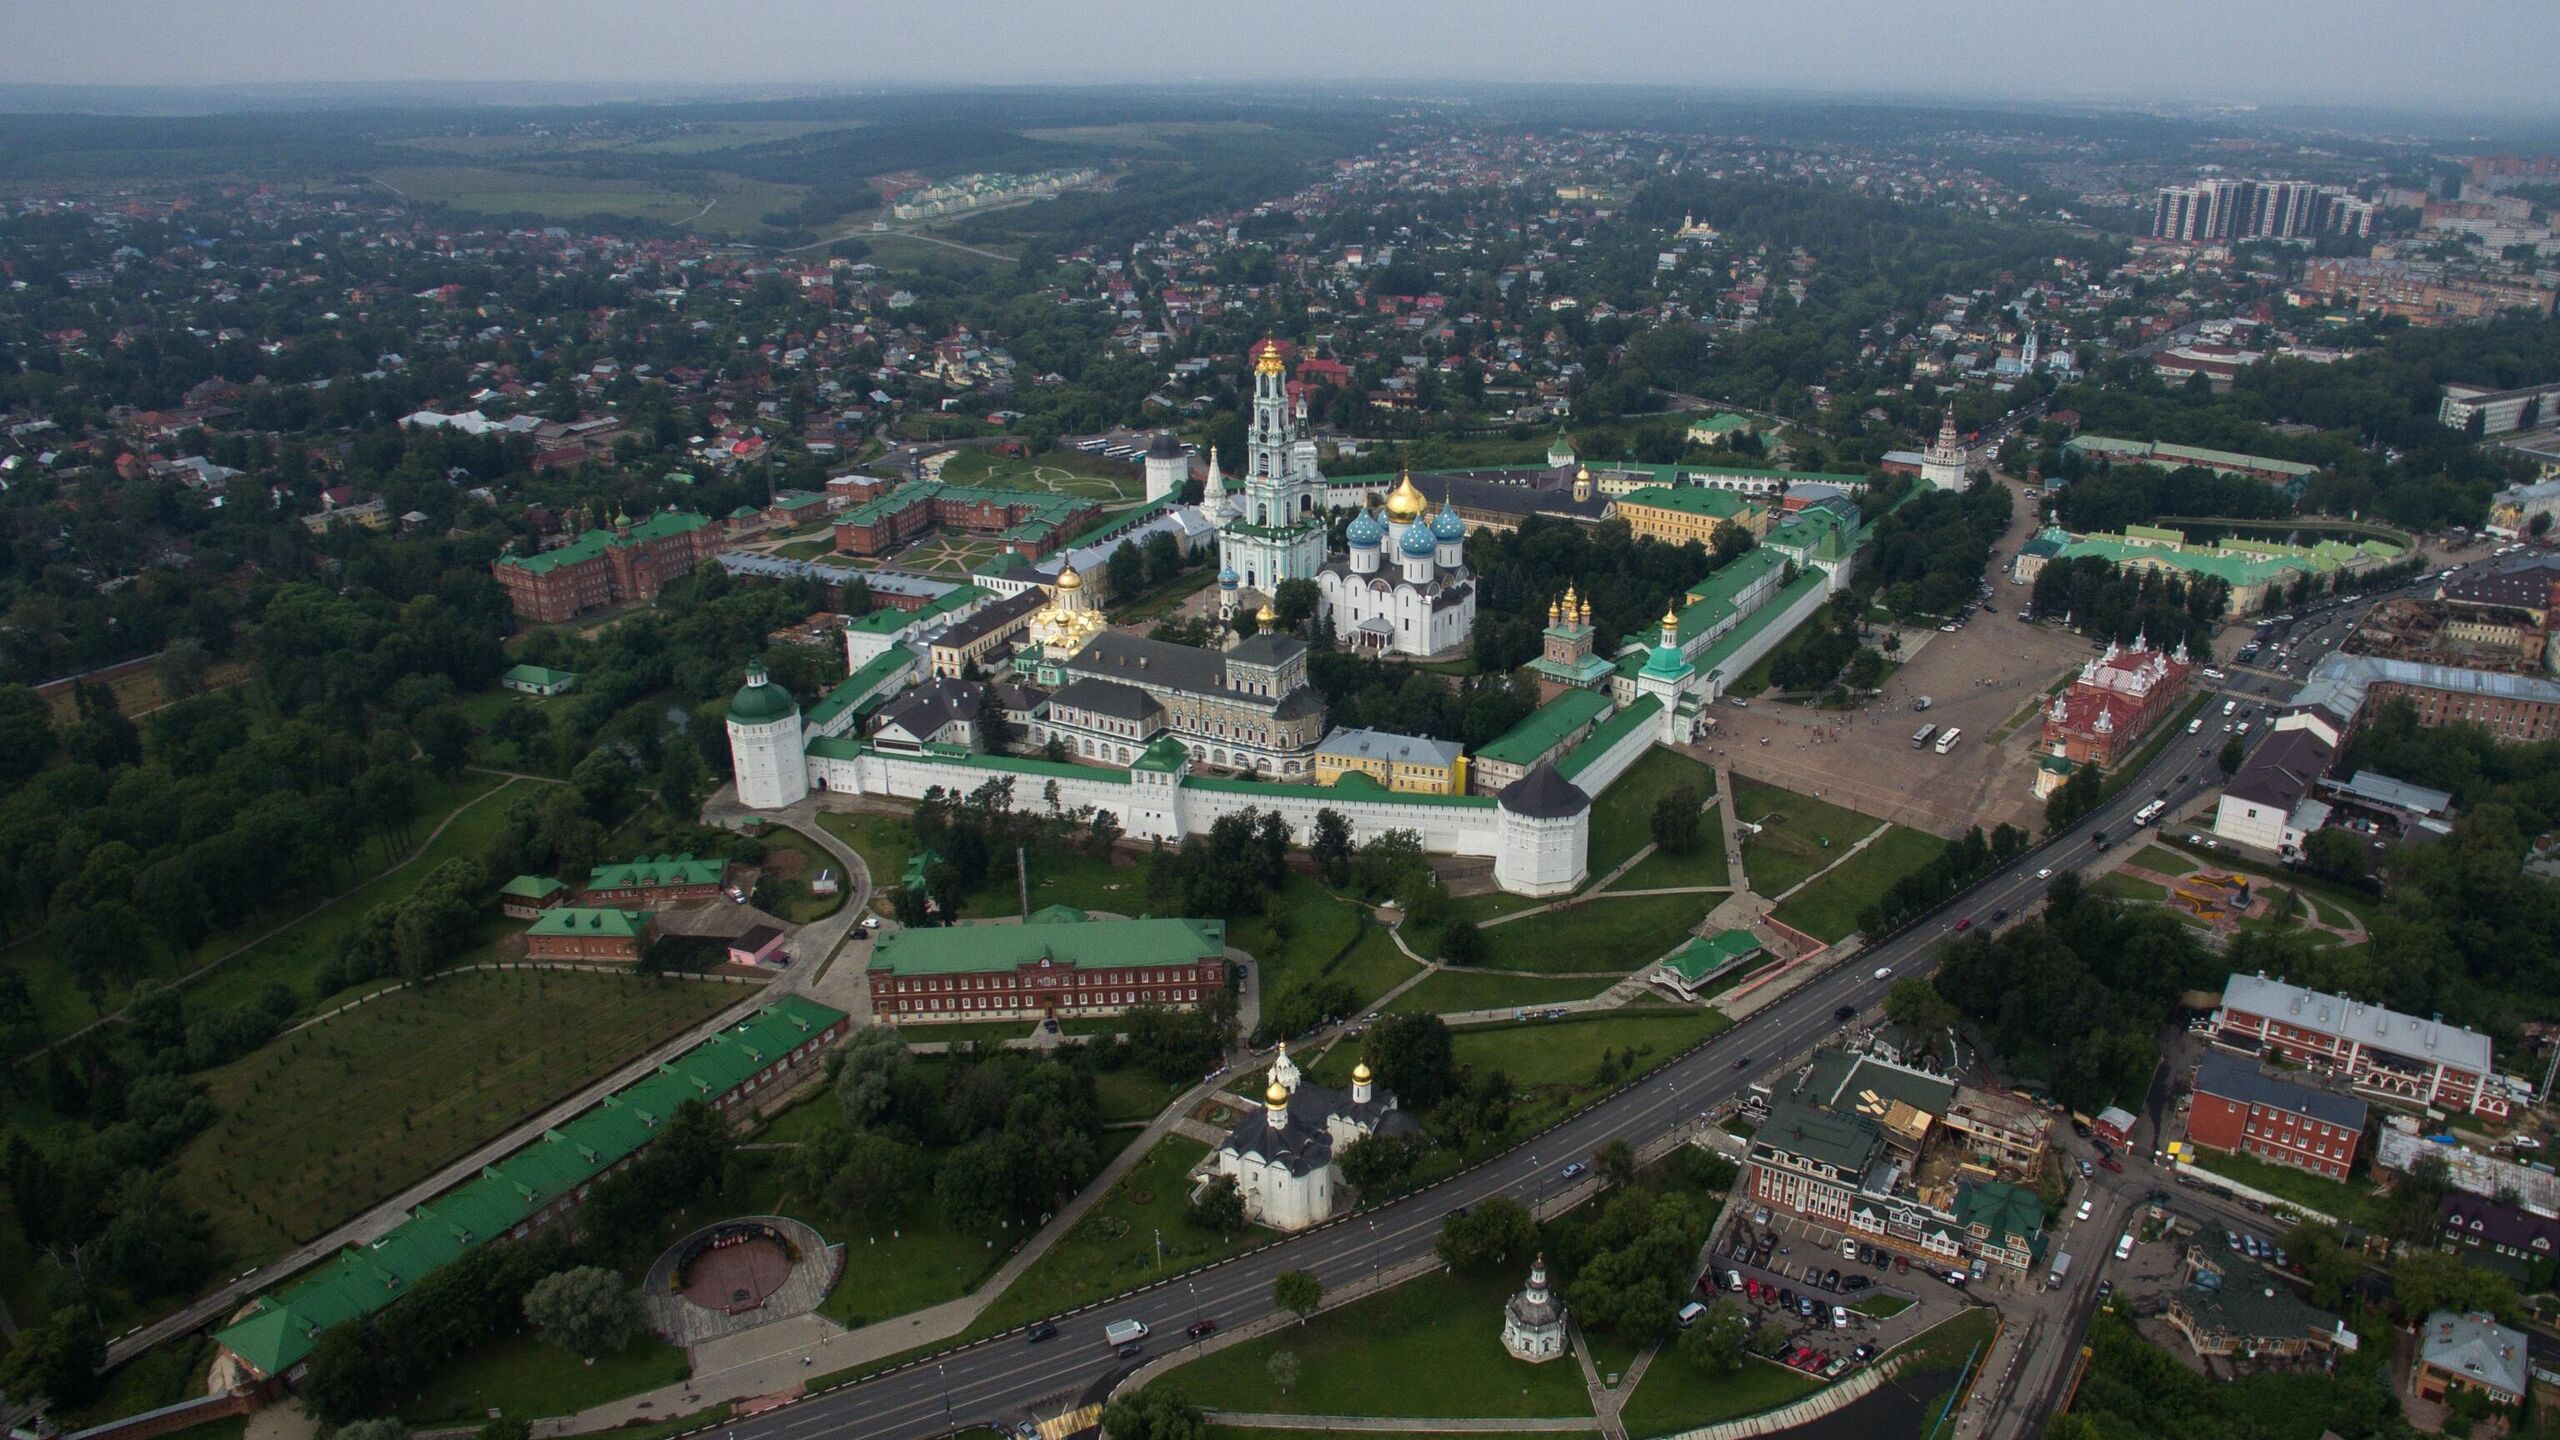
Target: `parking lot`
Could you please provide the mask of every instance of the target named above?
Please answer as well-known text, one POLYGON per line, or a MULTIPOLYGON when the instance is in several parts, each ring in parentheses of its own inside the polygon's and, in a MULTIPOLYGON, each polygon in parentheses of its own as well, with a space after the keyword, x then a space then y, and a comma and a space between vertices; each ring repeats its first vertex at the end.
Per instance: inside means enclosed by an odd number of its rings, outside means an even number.
POLYGON ((1880 1260, 1843 1254, 1839 1236, 1792 1216, 1767 1212, 1737 1199, 1711 1242, 1701 1284, 1738 1301, 1755 1321, 1776 1319, 1787 1326, 1790 1352, 1809 1373, 1836 1375, 1952 1316, 1968 1304, 1968 1292, 1946 1284, 1939 1269, 1915 1257, 1886 1255, 1880 1260), (1906 1302, 1895 1314, 1879 1318, 1850 1307, 1889 1298, 1906 1302))
POLYGON ((1881 695, 1855 711, 1828 711, 1770 701, 1720 702, 1711 708, 1716 727, 1690 752, 1746 775, 1950 838, 1976 822, 1987 829, 2005 820, 2031 830, 2040 827, 2044 805, 2032 795, 2034 716, 1996 745, 1990 737, 2042 697, 2058 677, 2092 657, 2086 640, 2057 627, 2022 623, 2016 618, 2032 591, 2008 582, 2010 560, 2033 532, 2031 505, 2020 498, 2009 532, 1997 544, 1989 568, 1992 597, 1953 633, 1922 626, 1907 631, 1902 664, 1884 682, 1881 695), (1965 737, 1945 756, 1911 742, 1923 723, 1961 729, 1965 737), (1912 709, 1923 694, 1932 701, 1926 713, 1912 709))

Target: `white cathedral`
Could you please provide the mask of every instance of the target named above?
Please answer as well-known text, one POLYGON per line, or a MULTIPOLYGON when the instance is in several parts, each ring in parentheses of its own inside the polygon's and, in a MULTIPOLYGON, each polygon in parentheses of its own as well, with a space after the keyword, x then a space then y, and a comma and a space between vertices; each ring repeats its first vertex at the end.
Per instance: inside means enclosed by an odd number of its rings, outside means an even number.
POLYGON ((1347 557, 1327 564, 1316 578, 1324 615, 1330 616, 1339 642, 1348 650, 1426 658, 1457 650, 1469 641, 1476 612, 1477 590, 1464 565, 1465 524, 1445 495, 1438 515, 1426 518, 1427 501, 1407 473, 1385 500, 1383 522, 1366 509, 1351 521, 1346 531, 1347 557))
POLYGON ((1301 1230, 1331 1217, 1345 1200, 1337 1156, 1343 1147, 1375 1133, 1402 1134, 1420 1129, 1413 1117, 1399 1109, 1394 1095, 1377 1090, 1365 1061, 1354 1068, 1349 1093, 1305 1082, 1283 1044, 1273 1059, 1263 1107, 1237 1123, 1220 1146, 1204 1179, 1221 1174, 1235 1178, 1249 1220, 1285 1231, 1301 1230))

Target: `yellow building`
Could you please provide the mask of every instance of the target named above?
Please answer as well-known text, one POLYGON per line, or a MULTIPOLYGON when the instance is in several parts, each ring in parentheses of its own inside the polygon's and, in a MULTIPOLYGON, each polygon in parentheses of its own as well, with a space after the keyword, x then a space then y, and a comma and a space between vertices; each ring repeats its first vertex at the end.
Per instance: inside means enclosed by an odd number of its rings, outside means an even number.
POLYGON ((1317 783, 1332 786, 1351 773, 1361 775, 1387 790, 1410 793, 1460 795, 1466 793, 1466 759, 1458 743, 1347 727, 1329 734, 1313 755, 1317 783))
POLYGON ((1647 486, 1617 497, 1616 514, 1627 521, 1634 536, 1676 544, 1693 541, 1712 548, 1716 530, 1726 523, 1739 525, 1756 539, 1766 534, 1768 509, 1753 499, 1726 490, 1701 486, 1647 486))

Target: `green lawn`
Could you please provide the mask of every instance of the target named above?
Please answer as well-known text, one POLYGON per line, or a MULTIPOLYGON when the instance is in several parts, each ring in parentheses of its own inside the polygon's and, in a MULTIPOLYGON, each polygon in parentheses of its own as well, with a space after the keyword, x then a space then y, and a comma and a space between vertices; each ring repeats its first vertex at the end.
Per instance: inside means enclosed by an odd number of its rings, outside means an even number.
POLYGON ((1828 942, 1838 942, 1857 929, 1858 915, 1904 876, 1922 868, 1944 853, 1947 843, 1934 835, 1890 824, 1882 836, 1779 906, 1774 915, 1782 922, 1828 942))
POLYGON ((1846 847, 1870 833, 1882 822, 1854 811, 1784 789, 1738 778, 1733 783, 1737 819, 1765 827, 1744 840, 1743 858, 1750 889, 1765 897, 1781 894, 1840 857, 1846 847))
MULTIPOLYGON (((1146 910, 1143 871, 1079 853, 1035 850, 1031 855, 1030 907, 1035 910, 1054 904, 1133 915, 1146 910)), ((818 824, 855 849, 870 872, 875 890, 896 889, 917 843, 912 826, 904 817, 864 813, 821 812, 818 824)), ((1003 918, 1021 913, 1018 886, 1008 866, 964 900, 962 919, 1003 918)), ((1040 806, 1041 798, 1037 791, 1017 796, 1017 804, 1040 806)))
POLYGON ((1029 460, 994 457, 984 449, 965 449, 955 454, 942 466, 941 477, 946 483, 1089 497, 1108 503, 1142 498, 1145 492, 1143 466, 1069 448, 1048 451, 1029 460))
POLYGON ((664 1038, 750 994, 733 985, 540 972, 478 973, 450 976, 423 989, 400 992, 288 1037, 202 1077, 218 1119, 180 1152, 173 1169, 181 1194, 210 1213, 216 1248, 228 1263, 258 1260, 316 1236, 664 1038))
POLYGON ((1886 1294, 1871 1294, 1848 1304, 1846 1308, 1871 1317, 1881 1319, 1897 1315, 1916 1302, 1902 1296, 1886 1294))
POLYGON ((1767 1411, 1793 1402, 1823 1387, 1822 1382, 1790 1368, 1752 1356, 1738 1373, 1710 1376, 1680 1358, 1675 1349, 1657 1355, 1620 1415, 1629 1435, 1640 1440, 1767 1411))
POLYGON ((1610 888, 1620 892, 1688 886, 1723 886, 1731 883, 1718 811, 1711 807, 1701 817, 1698 849, 1686 856, 1674 856, 1658 850, 1635 865, 1610 888))
POLYGON ((820 872, 839 868, 834 858, 817 843, 789 828, 768 826, 759 833, 766 848, 766 870, 776 878, 785 895, 779 917, 795 925, 805 925, 836 913, 843 905, 851 887, 850 879, 839 872, 837 893, 826 896, 812 894, 809 881, 820 872))
POLYGON ((1128 1290, 1157 1277, 1189 1269, 1269 1238, 1268 1232, 1249 1229, 1231 1238, 1195 1228, 1188 1222, 1186 1174, 1210 1152, 1206 1144, 1178 1135, 1167 1136, 987 1309, 970 1334, 988 1335, 1128 1290), (1162 1262, 1158 1265, 1156 1242, 1162 1240, 1162 1262))
POLYGON ((2373 1228, 2382 1220, 2380 1190, 2369 1180, 2334 1181, 2244 1154, 2202 1150, 2195 1161, 2203 1169, 2222 1178, 2318 1211, 2343 1222, 2373 1228))
POLYGON ((1489 948, 1485 968, 1526 970, 1558 974, 1624 974, 1648 965, 1682 944, 1723 897, 1717 892, 1610 898, 1605 891, 1601 896, 1519 919, 1482 931, 1489 948))
POLYGON ((2120 899, 2157 902, 2167 899, 2168 889, 2160 884, 2121 874, 2112 872, 2090 881, 2088 888, 2096 893, 2120 899))
POLYGON ((1474 1278, 1435 1272, 1274 1333, 1203 1357, 1170 1372, 1158 1383, 1183 1392, 1195 1405, 1269 1413, 1411 1417, 1583 1417, 1591 1411, 1578 1366, 1569 1359, 1532 1366, 1511 1358, 1500 1346, 1501 1308, 1519 1280, 1508 1273, 1474 1278), (1283 1351, 1296 1355, 1302 1368, 1298 1384, 1284 1396, 1268 1372, 1271 1355, 1283 1351))
MULTIPOLYGON (((445 858, 476 858, 503 826, 505 798, 487 799, 504 783, 501 778, 471 771, 449 783, 430 780, 420 789, 418 819, 405 846, 369 834, 355 849, 346 872, 329 885, 360 887, 345 901, 322 908, 312 919, 237 957, 188 987, 188 1007, 235 1005, 254 997, 268 980, 280 980, 306 992, 313 969, 334 952, 339 937, 377 903, 404 897, 445 858), (465 812, 419 859, 392 875, 384 872, 408 856, 410 848, 458 811, 465 812)), ((72 969, 41 933, 0 951, 0 964, 24 975, 43 1036, 63 1035, 100 1017, 72 980, 72 969)), ((102 999, 109 1012, 123 1007, 136 980, 165 981, 209 963, 311 905, 317 897, 303 897, 253 919, 237 930, 212 936, 183 955, 146 955, 137 959, 130 973, 111 972, 102 999)), ((306 1006, 318 998, 305 994, 306 1006)))
POLYGON ((622 1352, 589 1365, 531 1332, 483 1342, 441 1368, 401 1408, 401 1418, 412 1425, 480 1424, 492 1409, 514 1420, 562 1415, 688 1378, 690 1370, 684 1351, 646 1334, 635 1335, 622 1352))
POLYGON ((1463 970, 1442 970, 1399 997, 1388 1009, 1395 1013, 1443 1013, 1512 1007, 1535 1007, 1591 998, 1607 988, 1605 977, 1533 977, 1479 974, 1463 970))
POLYGON ((812 1218, 830 1239, 842 1239, 848 1260, 843 1274, 820 1311, 844 1327, 855 1328, 933 1306, 970 1292, 1005 1259, 1006 1251, 984 1237, 965 1234, 951 1227, 928 1196, 911 1204, 905 1217, 844 1221, 812 1218))
POLYGON ((1180 1082, 1168 1083, 1134 1067, 1125 1067, 1098 1072, 1096 1077, 1101 1119, 1106 1124, 1133 1120, 1150 1121, 1188 1087, 1180 1082))
POLYGON ((461 697, 456 706, 475 730, 469 751, 471 762, 497 769, 543 773, 546 768, 514 743, 494 741, 487 733, 502 713, 515 708, 527 708, 548 720, 550 712, 569 703, 570 695, 536 696, 498 688, 461 697))
POLYGON ((1332 894, 1311 876, 1292 872, 1270 899, 1267 915, 1236 920, 1229 927, 1228 944, 1253 956, 1258 964, 1263 1008, 1267 1014, 1282 997, 1321 980, 1340 980, 1349 984, 1363 1005, 1417 972, 1381 927, 1361 924, 1362 910, 1357 903, 1332 894))
POLYGON ((2196 861, 2190 856, 2158 844, 2148 844, 2131 857, 2132 861, 2145 867, 2174 877, 2183 876, 2195 867, 2196 861))
MULTIPOLYGON (((1656 801, 1676 787, 1686 783, 1697 791, 1702 804, 1716 796, 1713 772, 1707 765, 1658 745, 1646 751, 1593 802, 1589 836, 1588 866, 1595 881, 1652 843, 1651 818, 1656 801)), ((1697 884, 1722 883, 1700 879, 1665 882, 1697 884)), ((1711 832, 1707 820, 1701 819, 1702 835, 1711 832)), ((1719 874, 1723 863, 1719 852, 1714 863, 1719 874)))
MULTIPOLYGON (((1460 1029, 1452 1037, 1457 1066, 1481 1073, 1500 1070, 1509 1076, 1519 1094, 1509 1133, 1524 1135, 1594 1100, 1618 1083, 1661 1065, 1698 1042, 1731 1027, 1730 1019, 1713 1010, 1650 1009, 1603 1012, 1556 1021, 1503 1022, 1460 1029), (1620 1061, 1618 1080, 1603 1084, 1599 1078, 1605 1056, 1614 1054, 1620 1061)), ((1343 1043, 1312 1064, 1300 1060, 1308 1075, 1320 1083, 1347 1086, 1350 1068, 1360 1059, 1357 1047, 1343 1043)))

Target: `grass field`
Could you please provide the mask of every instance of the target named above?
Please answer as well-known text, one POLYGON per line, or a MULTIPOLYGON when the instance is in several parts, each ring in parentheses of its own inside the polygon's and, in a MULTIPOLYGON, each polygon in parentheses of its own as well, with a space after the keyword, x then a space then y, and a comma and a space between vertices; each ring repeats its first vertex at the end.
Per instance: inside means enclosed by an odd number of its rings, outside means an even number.
POLYGON ((636 1052, 744 997, 747 992, 732 985, 534 972, 462 974, 382 999, 284 1039, 203 1077, 219 1119, 179 1153, 174 1174, 182 1194, 209 1213, 218 1250, 231 1261, 259 1259, 314 1237, 630 1058, 636 1052))
POLYGON ((1532 977, 1478 974, 1462 970, 1444 970, 1419 983, 1387 1008, 1394 1013, 1443 1013, 1488 1009, 1544 1006, 1594 997, 1612 983, 1604 977, 1532 977))
POLYGON ((1157 1383, 1183 1391, 1194 1405, 1268 1413, 1470 1418, 1583 1417, 1591 1413, 1580 1371, 1570 1361, 1530 1366, 1515 1361, 1500 1347, 1501 1307, 1520 1282, 1507 1272, 1479 1277, 1434 1273, 1176 1368, 1157 1383), (1298 1357, 1302 1374, 1292 1391, 1280 1393, 1268 1371, 1271 1355, 1285 1351, 1298 1357))
POLYGON ((599 217, 627 217, 714 233, 734 233, 758 229, 764 213, 798 206, 806 187, 767 183, 720 172, 704 172, 681 187, 640 179, 606 180, 538 170, 466 165, 393 166, 371 172, 374 182, 413 202, 442 204, 489 216, 526 215, 554 221, 588 220, 599 217))
POLYGON ((959 450, 942 466, 941 479, 956 484, 1088 497, 1114 503, 1144 498, 1145 488, 1142 467, 1069 448, 1052 450, 1027 460, 993 456, 983 449, 959 450))
POLYGON ((569 696, 534 696, 501 689, 463 696, 456 705, 475 730, 469 752, 472 763, 500 770, 543 773, 547 768, 513 742, 500 742, 487 733, 505 711, 522 706, 549 720, 549 712, 568 704, 569 696))
MULTIPOLYGON (((1079 853, 1034 851, 1031 856, 1030 907, 1035 910, 1054 904, 1132 915, 1145 911, 1143 871, 1079 853)), ((865 813, 820 812, 818 824, 854 848, 862 858, 877 892, 897 888, 917 844, 912 826, 904 817, 865 813)), ((963 902, 962 919, 984 919, 1020 914, 1017 881, 1008 873, 992 879, 963 902)), ((1038 792, 1017 795, 1017 805, 1040 805, 1038 792)))
POLYGON ((2156 883, 2117 873, 2110 873, 2090 881, 2088 888, 2093 892, 2119 899, 2156 902, 2165 900, 2169 893, 2166 887, 2156 883))
POLYGON ((1933 835, 1890 824, 1884 834, 1782 904, 1774 911, 1777 920, 1833 943, 1856 931, 1858 914, 1904 876, 1922 868, 1945 852, 1946 842, 1933 835))
POLYGON ((2222 1178, 2317 1211, 2342 1222, 2370 1228, 2382 1220, 2381 1191, 2368 1179, 2335 1181, 2243 1154, 2204 1150, 2194 1161, 2203 1169, 2222 1178))
MULTIPOLYGON (((1588 856, 1589 872, 1596 881, 1652 842, 1651 817, 1656 802, 1675 787, 1686 783, 1698 791, 1702 803, 1715 797, 1714 773, 1708 766, 1659 745, 1646 751, 1595 800, 1592 809, 1588 856)), ((1702 844, 1698 856, 1657 858, 1704 874, 1704 852, 1713 851, 1712 868, 1717 879, 1685 878, 1654 882, 1662 884, 1721 884, 1724 865, 1720 845, 1702 844)), ((1702 819, 1701 839, 1711 839, 1711 832, 1702 819)))
POLYGON ((622 1352, 588 1364, 531 1332, 482 1342, 440 1368, 401 1408, 401 1418, 414 1426, 457 1424, 480 1425, 492 1410, 518 1420, 561 1415, 687 1378, 691 1371, 684 1351, 646 1334, 634 1336, 622 1352))
POLYGON ((838 868, 833 857, 814 841, 788 828, 767 826, 760 833, 766 847, 766 870, 776 878, 785 896, 779 917, 795 925, 805 925, 834 914, 842 908, 852 887, 848 876, 837 874, 838 892, 824 897, 811 892, 810 881, 822 871, 838 868))
MULTIPOLYGON (((1616 1084, 1652 1070, 1702 1040, 1729 1028, 1732 1022, 1718 1011, 1679 1009, 1646 1009, 1601 1012, 1557 1021, 1505 1022, 1464 1028, 1453 1032, 1453 1054, 1458 1067, 1484 1073, 1499 1070, 1509 1076, 1519 1094, 1509 1133, 1523 1136, 1600 1097, 1616 1084), (1620 1060, 1616 1081, 1600 1081, 1604 1057, 1613 1054, 1620 1060)), ((1318 1083, 1344 1087, 1360 1054, 1356 1046, 1340 1044, 1305 1070, 1318 1083)))
POLYGON ((1681 944, 1723 896, 1717 892, 1610 898, 1605 891, 1600 897, 1518 919, 1482 931, 1489 948, 1485 968, 1526 970, 1557 974, 1622 974, 1644 967, 1681 944))
POLYGON ((995 1333, 1138 1286, 1157 1276, 1177 1273, 1263 1241, 1268 1235, 1253 1229, 1232 1237, 1192 1227, 1187 1218, 1186 1174, 1209 1153, 1208 1145, 1174 1134, 1163 1139, 990 1306, 970 1332, 975 1336, 995 1333), (1158 1263, 1156 1241, 1162 1240, 1162 1260, 1158 1263))
MULTIPOLYGON (((360 842, 351 861, 351 881, 363 882, 344 900, 321 909, 313 918, 255 947, 200 980, 186 992, 189 1008, 234 1005, 251 998, 271 979, 293 985, 309 1004, 323 998, 308 994, 312 971, 334 952, 339 937, 375 905, 405 896, 445 858, 476 858, 503 826, 505 800, 491 797, 503 784, 499 777, 468 772, 451 783, 431 782, 420 792, 420 811, 411 842, 424 837, 459 810, 465 812, 418 859, 395 873, 384 873, 410 852, 373 835, 360 842)), ((0 964, 25 976, 43 1035, 59 1036, 99 1018, 86 996, 72 983, 70 966, 59 958, 44 935, 36 935, 0 953, 0 964)), ((188 954, 145 959, 130 976, 112 976, 101 999, 109 1012, 128 1001, 134 980, 166 981, 226 954, 312 902, 300 899, 281 911, 256 918, 241 929, 210 937, 188 954)))
POLYGON ((2198 864, 2193 857, 2159 844, 2147 844, 2130 858, 2134 863, 2170 876, 2184 876, 2198 864))
POLYGON ((1262 1003, 1266 1013, 1284 996, 1319 981, 1338 980, 1349 985, 1359 1004, 1367 1004, 1417 973, 1417 967, 1398 950, 1389 932, 1374 924, 1362 924, 1362 910, 1357 903, 1332 894, 1313 878, 1293 871, 1271 898, 1267 916, 1244 918, 1229 925, 1229 944, 1254 956, 1259 965, 1262 1003))
POLYGON ((1738 820, 1765 827, 1745 840, 1742 854, 1749 886, 1758 895, 1774 898, 1840 857, 1847 847, 1884 823, 1857 812, 1801 794, 1737 777, 1732 785, 1738 820))
POLYGON ((1821 1381, 1757 1356, 1747 1360, 1743 1369, 1730 1375, 1707 1375, 1668 1348, 1648 1368, 1636 1391, 1628 1398, 1621 1416, 1629 1435, 1639 1440, 1754 1414, 1788 1404, 1823 1387, 1821 1381))

